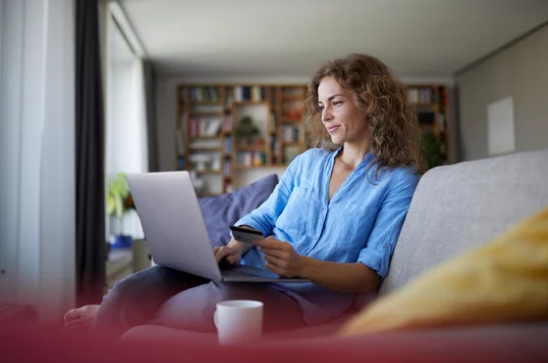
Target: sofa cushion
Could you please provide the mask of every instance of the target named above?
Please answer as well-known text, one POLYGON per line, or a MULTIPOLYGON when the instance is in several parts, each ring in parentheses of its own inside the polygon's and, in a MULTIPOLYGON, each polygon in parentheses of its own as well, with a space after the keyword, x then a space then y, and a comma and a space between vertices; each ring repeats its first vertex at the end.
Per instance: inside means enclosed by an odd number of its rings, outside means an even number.
POLYGON ((232 225, 242 217, 258 207, 270 196, 278 182, 278 176, 275 174, 271 174, 253 183, 243 187, 233 192, 216 196, 199 198, 199 203, 208 233, 211 242, 213 246, 219 246, 226 245, 230 240, 230 231, 228 226, 232 225))
POLYGON ((453 259, 426 273, 410 284, 394 292, 379 299, 352 320, 341 330, 344 335, 352 335, 400 330, 412 330, 448 326, 515 323, 548 320, 548 207, 541 212, 525 220, 487 245, 453 259))
POLYGON ((386 294, 402 286, 423 272, 448 259, 486 243, 519 221, 548 205, 548 189, 546 185, 548 178, 548 151, 537 151, 514 154, 435 168, 427 172, 421 179, 417 187, 398 240, 391 262, 388 274, 380 290, 380 295, 386 294))

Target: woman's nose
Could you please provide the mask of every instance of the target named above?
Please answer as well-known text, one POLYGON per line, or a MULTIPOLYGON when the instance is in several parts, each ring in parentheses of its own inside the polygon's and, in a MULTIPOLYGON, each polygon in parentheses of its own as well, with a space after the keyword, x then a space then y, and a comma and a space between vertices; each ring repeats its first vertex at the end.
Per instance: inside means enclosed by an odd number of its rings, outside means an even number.
POLYGON ((330 107, 325 107, 322 111, 322 121, 328 121, 332 119, 332 115, 330 109, 330 107))

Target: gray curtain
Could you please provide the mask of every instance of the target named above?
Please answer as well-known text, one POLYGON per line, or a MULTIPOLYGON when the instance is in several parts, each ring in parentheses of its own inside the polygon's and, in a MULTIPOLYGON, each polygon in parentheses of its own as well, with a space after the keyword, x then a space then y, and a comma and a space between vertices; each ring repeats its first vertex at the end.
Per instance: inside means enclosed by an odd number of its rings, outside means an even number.
POLYGON ((76 105, 75 110, 76 136, 76 240, 77 304, 81 305, 101 302, 106 279, 105 274, 106 248, 105 234, 104 175, 104 117, 101 68, 98 0, 76 0, 76 105))
POLYGON ((159 163, 157 139, 156 107, 156 75, 152 63, 149 61, 144 61, 145 99, 146 97, 146 114, 148 145, 148 157, 149 171, 152 172, 159 171, 159 163))

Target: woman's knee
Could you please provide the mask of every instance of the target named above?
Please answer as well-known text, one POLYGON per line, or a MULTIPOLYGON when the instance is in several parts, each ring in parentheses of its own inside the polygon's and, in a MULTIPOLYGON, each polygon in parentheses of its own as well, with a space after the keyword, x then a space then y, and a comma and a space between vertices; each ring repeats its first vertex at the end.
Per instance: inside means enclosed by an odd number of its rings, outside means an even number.
POLYGON ((218 291, 218 294, 217 294, 219 301, 234 300, 252 299, 256 298, 260 294, 263 289, 262 286, 248 283, 222 283, 216 284, 215 282, 215 287, 218 291))
POLYGON ((128 276, 114 283, 113 287, 108 291, 107 296, 110 299, 115 299, 121 297, 131 297, 139 293, 142 293, 143 289, 153 288, 161 283, 162 277, 165 273, 165 267, 159 266, 158 265, 128 276))

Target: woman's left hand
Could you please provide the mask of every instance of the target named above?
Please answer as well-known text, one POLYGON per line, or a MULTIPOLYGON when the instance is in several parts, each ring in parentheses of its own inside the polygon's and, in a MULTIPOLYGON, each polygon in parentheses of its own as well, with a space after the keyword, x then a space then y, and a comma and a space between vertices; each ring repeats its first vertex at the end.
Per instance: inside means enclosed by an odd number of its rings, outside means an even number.
POLYGON ((265 239, 256 241, 253 243, 261 248, 260 249, 265 255, 265 259, 267 263, 266 267, 278 275, 285 277, 301 277, 301 272, 303 264, 304 258, 296 252, 290 243, 278 240, 272 237, 269 237, 265 239))

